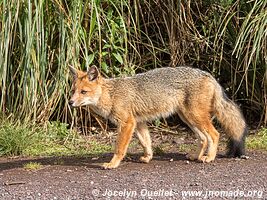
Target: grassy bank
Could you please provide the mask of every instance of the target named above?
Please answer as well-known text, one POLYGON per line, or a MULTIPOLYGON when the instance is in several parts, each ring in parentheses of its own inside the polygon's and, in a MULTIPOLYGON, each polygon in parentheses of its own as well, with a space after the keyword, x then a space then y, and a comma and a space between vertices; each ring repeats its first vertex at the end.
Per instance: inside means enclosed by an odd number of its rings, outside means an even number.
POLYGON ((67 124, 55 122, 49 122, 45 125, 40 126, 36 125, 26 124, 21 124, 17 121, 14 123, 5 121, 1 123, 0 128, 0 156, 10 156, 8 157, 17 156, 61 156, 78 155, 97 154, 112 150, 110 145, 102 144, 101 143, 83 136, 79 133, 75 131, 71 130, 67 128, 67 124))
MULTIPOLYGON (((84 136, 76 131, 68 129, 68 125, 63 123, 54 122, 50 122, 43 126, 27 124, 23 124, 16 122, 3 121, 0 126, 0 156, 6 156, 10 157, 17 156, 68 156, 73 155, 78 156, 97 155, 109 152, 112 152, 113 146, 113 142, 103 139, 98 135, 97 137, 91 136, 84 136)), ((248 150, 260 150, 267 151, 267 128, 263 128, 255 134, 248 136, 246 143, 248 150)), ((194 145, 180 144, 173 149, 178 148, 176 152, 189 152, 194 145)), ((160 141, 158 141, 159 145, 154 146, 155 155, 164 150, 162 150, 160 141)), ((141 149, 140 144, 136 141, 130 144, 132 149, 141 149)), ((173 146, 172 143, 165 144, 165 149, 168 149, 168 146, 173 146)), ((174 137, 185 137, 178 135, 174 137)))

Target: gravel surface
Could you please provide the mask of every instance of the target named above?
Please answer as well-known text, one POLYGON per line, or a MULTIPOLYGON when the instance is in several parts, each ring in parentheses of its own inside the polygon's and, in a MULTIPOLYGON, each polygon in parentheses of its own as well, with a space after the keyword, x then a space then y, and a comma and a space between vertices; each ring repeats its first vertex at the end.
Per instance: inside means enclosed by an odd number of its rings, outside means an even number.
POLYGON ((260 152, 248 152, 249 159, 233 159, 225 158, 219 154, 215 162, 209 164, 196 162, 187 161, 184 154, 173 154, 169 153, 159 156, 155 156, 151 163, 147 164, 138 163, 138 154, 130 155, 121 165, 118 169, 112 170, 104 170, 100 167, 102 162, 107 162, 112 156, 112 154, 105 154, 99 158, 87 157, 75 157, 23 158, 12 159, 0 158, 0 199, 8 200, 11 199, 60 199, 64 200, 71 199, 235 199, 267 199, 267 154, 260 152), (23 168, 24 164, 30 162, 35 162, 42 163, 43 167, 34 171, 27 170, 23 168))

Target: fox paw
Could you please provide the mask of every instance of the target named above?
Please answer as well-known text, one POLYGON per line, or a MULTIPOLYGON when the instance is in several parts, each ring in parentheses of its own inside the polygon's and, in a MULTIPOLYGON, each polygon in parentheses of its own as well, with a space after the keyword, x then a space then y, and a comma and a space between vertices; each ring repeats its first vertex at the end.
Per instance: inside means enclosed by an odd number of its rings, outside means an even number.
POLYGON ((139 160, 144 163, 149 163, 152 158, 151 156, 142 156, 142 158, 141 156, 139 160))
POLYGON ((204 163, 209 163, 213 161, 215 160, 213 159, 216 159, 211 156, 203 156, 198 160, 204 163))
POLYGON ((105 163, 102 165, 104 169, 113 169, 118 167, 119 166, 119 162, 118 164, 110 162, 109 163, 105 163))

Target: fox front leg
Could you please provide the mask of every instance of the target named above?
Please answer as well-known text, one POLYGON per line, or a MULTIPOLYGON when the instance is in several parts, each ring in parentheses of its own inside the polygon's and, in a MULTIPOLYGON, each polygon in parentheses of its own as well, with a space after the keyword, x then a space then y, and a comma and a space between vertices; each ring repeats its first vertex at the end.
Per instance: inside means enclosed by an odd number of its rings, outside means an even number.
POLYGON ((144 155, 140 157, 140 161, 145 163, 149 163, 153 156, 152 146, 151 144, 151 140, 148 128, 145 122, 143 123, 137 123, 136 132, 138 138, 140 143, 142 146, 144 150, 144 155))
POLYGON ((112 159, 109 163, 104 163, 103 165, 104 169, 110 169, 117 168, 122 160, 126 154, 128 146, 132 137, 136 124, 135 119, 132 117, 130 117, 126 122, 119 125, 115 151, 114 155, 112 159))

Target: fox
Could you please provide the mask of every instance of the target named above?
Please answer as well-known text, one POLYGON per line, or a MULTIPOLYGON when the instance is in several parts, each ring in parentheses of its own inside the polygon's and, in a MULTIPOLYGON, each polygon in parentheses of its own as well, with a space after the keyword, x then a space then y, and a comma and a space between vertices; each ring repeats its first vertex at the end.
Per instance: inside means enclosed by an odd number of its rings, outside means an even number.
POLYGON ((245 155, 245 138, 247 134, 247 126, 243 115, 238 105, 228 98, 223 89, 213 76, 208 72, 188 66, 166 67, 153 69, 143 73, 139 73, 133 76, 117 78, 104 78, 97 67, 94 65, 87 68, 86 72, 78 70, 71 66, 69 67, 73 80, 71 88, 71 97, 68 103, 72 107, 88 106, 92 111, 114 123, 117 127, 117 135, 115 149, 113 156, 110 162, 102 164, 104 169, 113 169, 118 167, 126 154, 128 146, 134 133, 137 135, 144 152, 140 158, 140 162, 149 163, 153 156, 152 143, 147 123, 158 118, 165 118, 176 113, 184 123, 194 132, 197 137, 198 149, 186 155, 187 159, 208 163, 214 161, 217 153, 220 134, 212 123, 215 116, 227 134, 229 139, 227 155, 231 157, 240 157, 245 155))

